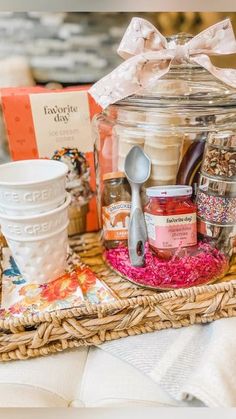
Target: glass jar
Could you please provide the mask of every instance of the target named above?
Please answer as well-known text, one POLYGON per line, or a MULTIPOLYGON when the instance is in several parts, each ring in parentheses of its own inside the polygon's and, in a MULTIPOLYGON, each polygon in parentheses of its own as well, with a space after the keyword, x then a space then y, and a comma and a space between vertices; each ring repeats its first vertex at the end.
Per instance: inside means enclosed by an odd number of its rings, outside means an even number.
POLYGON ((104 183, 102 197, 102 221, 104 245, 108 249, 118 247, 120 244, 127 245, 128 235, 128 229, 131 205, 131 190, 128 181, 123 172, 112 172, 104 175, 103 178, 104 183))
POLYGON ((145 206, 144 211, 147 228, 149 245, 160 258, 169 259, 179 250, 183 251, 183 250, 197 245, 196 205, 191 201, 192 187, 180 185, 172 185, 174 186, 160 187, 152 187, 147 189, 146 193, 149 199, 148 203, 145 206))
POLYGON ((221 180, 201 174, 200 179, 196 200, 198 217, 205 221, 216 223, 229 225, 236 224, 236 182, 221 180))
MULTIPOLYGON (((208 138, 226 131, 236 130, 236 89, 229 87, 217 79, 202 67, 186 62, 176 63, 171 66, 170 70, 153 85, 112 105, 96 116, 93 122, 96 145, 97 160, 99 168, 98 177, 98 194, 102 187, 102 177, 104 173, 114 171, 123 170, 125 156, 133 145, 138 145, 144 149, 151 159, 152 163, 151 177, 145 186, 163 186, 177 183, 192 185, 196 191, 196 185, 199 179, 199 170, 201 165, 205 143, 208 138)), ((173 44, 184 44, 192 37, 183 33, 169 39, 173 44)))
MULTIPOLYGON (((98 200, 103 188, 103 175, 108 172, 123 170, 125 157, 130 149, 135 145, 141 146, 152 161, 151 176, 143 189, 154 186, 166 186, 175 184, 192 186, 194 200, 201 180, 201 170, 206 142, 208 148, 215 144, 233 147, 232 136, 236 131, 236 89, 228 86, 217 79, 206 70, 198 65, 183 60, 182 62, 173 62, 168 72, 151 86, 141 90, 136 94, 128 97, 110 106, 94 118, 93 123, 97 168, 98 200)), ((188 42, 191 36, 183 33, 168 39, 172 44, 179 45, 188 42)), ((236 254, 236 246, 229 248, 226 255, 236 254)), ((225 252, 225 248, 222 244, 222 240, 217 239, 214 243, 220 243, 219 249, 225 252)), ((143 206, 146 202, 146 194, 142 192, 143 206)), ((208 237, 202 234, 203 240, 208 237)), ((99 205, 99 213, 101 213, 101 205, 99 205)), ((231 226, 230 231, 234 231, 231 226)))
POLYGON ((236 258, 236 157, 236 130, 227 130, 210 134, 207 140, 200 172, 200 176, 196 199, 198 220, 197 221, 199 238, 210 242, 228 256, 230 265, 235 264, 236 258))
POLYGON ((202 169, 202 173, 220 179, 236 181, 236 131, 225 131, 216 133, 210 135, 206 143, 203 159, 202 169))

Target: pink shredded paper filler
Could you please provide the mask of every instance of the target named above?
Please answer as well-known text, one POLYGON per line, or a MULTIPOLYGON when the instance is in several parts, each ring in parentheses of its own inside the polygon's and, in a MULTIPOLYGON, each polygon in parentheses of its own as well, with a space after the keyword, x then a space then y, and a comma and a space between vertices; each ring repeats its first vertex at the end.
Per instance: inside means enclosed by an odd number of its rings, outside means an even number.
POLYGON ((130 263, 128 251, 127 247, 119 247, 115 249, 110 249, 105 251, 105 257, 108 263, 117 271, 126 277, 141 285, 163 288, 180 288, 192 286, 214 281, 225 273, 228 267, 228 261, 226 256, 221 252, 207 243, 200 242, 198 245, 197 253, 193 255, 187 255, 180 258, 175 257, 168 261, 158 258, 146 245, 145 260, 145 267, 133 267, 130 263))

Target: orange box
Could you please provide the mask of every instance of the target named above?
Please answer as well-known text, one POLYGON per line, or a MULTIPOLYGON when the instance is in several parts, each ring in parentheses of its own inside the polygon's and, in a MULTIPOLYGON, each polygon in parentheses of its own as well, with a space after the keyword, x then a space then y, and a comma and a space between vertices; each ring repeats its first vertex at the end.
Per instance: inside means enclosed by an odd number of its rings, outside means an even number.
POLYGON ((11 156, 13 160, 45 158, 52 158, 63 161, 69 165, 69 173, 67 181, 67 190, 72 194, 72 203, 69 210, 69 214, 71 221, 69 228, 69 234, 74 234, 86 231, 93 231, 98 229, 98 222, 95 193, 96 189, 96 183, 94 161, 94 150, 91 126, 91 118, 101 110, 87 91, 90 86, 73 87, 57 90, 49 90, 43 87, 38 86, 27 88, 1 88, 2 105, 11 156))

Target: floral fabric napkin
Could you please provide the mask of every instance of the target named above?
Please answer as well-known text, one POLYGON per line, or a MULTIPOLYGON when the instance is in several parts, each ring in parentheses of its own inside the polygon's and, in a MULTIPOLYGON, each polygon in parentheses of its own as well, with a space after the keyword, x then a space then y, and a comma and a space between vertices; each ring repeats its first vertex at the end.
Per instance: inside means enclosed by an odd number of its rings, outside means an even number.
POLYGON ((0 312, 0 319, 8 318, 12 316, 19 317, 23 315, 47 312, 81 306, 87 301, 91 303, 97 304, 116 301, 116 299, 111 290, 101 281, 96 276, 90 269, 83 265, 72 263, 68 263, 68 269, 64 275, 49 283, 41 284, 27 282, 21 274, 8 248, 4 248, 2 264, 3 271, 2 278, 2 298, 0 312))

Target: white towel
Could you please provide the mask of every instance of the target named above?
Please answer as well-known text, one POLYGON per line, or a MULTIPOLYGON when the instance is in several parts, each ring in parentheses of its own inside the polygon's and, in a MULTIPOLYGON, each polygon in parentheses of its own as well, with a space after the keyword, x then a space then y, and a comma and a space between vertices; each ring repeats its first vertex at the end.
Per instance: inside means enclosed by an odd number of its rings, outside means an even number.
POLYGON ((165 390, 176 400, 198 400, 208 407, 229 407, 236 406, 236 318, 218 320, 206 325, 196 325, 179 329, 170 329, 127 338, 105 343, 100 348, 129 363, 148 376, 165 390))

